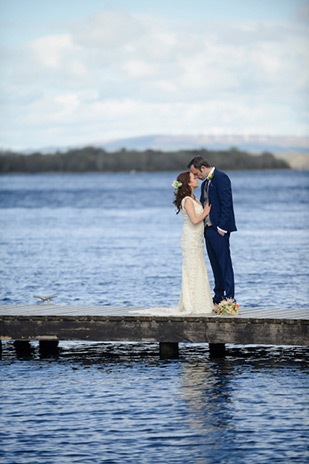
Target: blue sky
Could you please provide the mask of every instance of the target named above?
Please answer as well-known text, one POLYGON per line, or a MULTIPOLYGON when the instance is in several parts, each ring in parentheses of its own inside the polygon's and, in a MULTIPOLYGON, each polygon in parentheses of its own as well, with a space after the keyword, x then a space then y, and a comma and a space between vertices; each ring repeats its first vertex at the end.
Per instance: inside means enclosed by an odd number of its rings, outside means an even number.
POLYGON ((0 33, 1 65, 0 96, 1 114, 0 147, 14 149, 39 148, 47 146, 64 146, 97 143, 126 137, 153 134, 196 135, 308 135, 308 57, 309 39, 308 34, 309 2, 294 0, 167 0, 163 1, 121 0, 55 0, 49 3, 38 0, 0 0, 0 33))

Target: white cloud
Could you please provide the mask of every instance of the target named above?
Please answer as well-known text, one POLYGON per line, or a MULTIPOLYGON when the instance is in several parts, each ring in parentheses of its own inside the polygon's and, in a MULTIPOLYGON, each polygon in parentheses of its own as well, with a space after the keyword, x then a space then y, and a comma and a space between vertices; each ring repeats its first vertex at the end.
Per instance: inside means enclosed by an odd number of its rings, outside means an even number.
POLYGON ((60 73, 64 74, 69 73, 76 76, 84 77, 88 75, 86 64, 84 60, 85 56, 85 50, 77 45, 74 41, 73 37, 69 34, 59 34, 40 38, 30 43, 29 50, 36 67, 42 71, 49 72, 60 73))
POLYGON ((58 70, 63 63, 63 59, 68 56, 73 52, 74 48, 70 34, 62 34, 62 35, 43 37, 33 41, 30 46, 35 54, 38 61, 48 68, 56 69, 58 70))
POLYGON ((54 114, 54 117, 56 120, 64 118, 70 117, 76 113, 80 107, 80 101, 77 95, 75 94, 66 94, 64 95, 58 95, 55 99, 56 104, 58 104, 60 108, 59 112, 54 114))
POLYGON ((123 68, 125 70, 129 77, 138 78, 142 78, 147 76, 151 76, 155 74, 155 69, 151 64, 144 61, 138 60, 131 60, 124 63, 123 68))
POLYGON ((91 16, 82 22, 78 23, 74 29, 74 35, 77 43, 84 47, 91 48, 107 49, 109 50, 115 48, 122 47, 127 43, 131 41, 135 42, 137 40, 146 32, 143 25, 143 22, 131 14, 114 10, 106 10, 91 16))
POLYGON ((225 23, 210 23, 203 21, 193 24, 164 23, 164 21, 111 10, 100 13, 74 25, 61 34, 45 35, 16 50, 2 52, 4 70, 0 101, 3 118, 0 145, 13 147, 17 142, 21 148, 54 144, 90 143, 96 140, 154 133, 250 133, 307 133, 308 129, 305 109, 308 75, 304 62, 308 59, 308 45, 304 26, 300 24, 267 22, 225 23), (21 135, 19 140, 11 135, 17 132, 21 135))

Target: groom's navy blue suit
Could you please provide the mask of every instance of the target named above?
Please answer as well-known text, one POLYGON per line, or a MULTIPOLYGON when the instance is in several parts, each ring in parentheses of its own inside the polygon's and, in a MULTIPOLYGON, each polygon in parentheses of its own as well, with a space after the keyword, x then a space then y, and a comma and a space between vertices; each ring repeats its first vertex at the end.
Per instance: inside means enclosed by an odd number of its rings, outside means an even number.
POLYGON ((230 246, 229 241, 230 237, 230 233, 237 230, 236 228, 230 178, 224 173, 215 169, 211 180, 206 179, 201 186, 201 202, 204 207, 205 199, 205 188, 208 193, 208 200, 211 207, 210 214, 211 226, 205 226, 205 237, 207 250, 214 276, 215 282, 215 286, 214 290, 215 294, 213 299, 214 303, 218 303, 225 298, 234 298, 234 276, 230 252, 230 246), (226 232, 223 236, 219 234, 218 228, 226 232))

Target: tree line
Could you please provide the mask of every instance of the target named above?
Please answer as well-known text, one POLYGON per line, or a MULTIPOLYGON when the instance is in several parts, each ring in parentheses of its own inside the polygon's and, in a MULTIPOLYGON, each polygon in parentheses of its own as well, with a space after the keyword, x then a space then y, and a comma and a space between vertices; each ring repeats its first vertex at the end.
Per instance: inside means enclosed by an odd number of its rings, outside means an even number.
POLYGON ((184 170, 191 159, 195 156, 203 156, 213 165, 222 170, 253 170, 276 169, 290 169, 289 164, 283 160, 278 159, 272 154, 267 152, 257 155, 253 155, 235 148, 223 151, 217 151, 204 149, 196 150, 182 150, 170 152, 164 152, 150 149, 145 151, 129 150, 124 149, 113 152, 107 152, 103 149, 90 146, 79 149, 71 149, 64 153, 59 151, 52 154, 43 154, 38 151, 27 155, 9 151, 0 151, 0 173, 33 173, 56 172, 60 173, 71 172, 130 172, 180 171, 184 170))

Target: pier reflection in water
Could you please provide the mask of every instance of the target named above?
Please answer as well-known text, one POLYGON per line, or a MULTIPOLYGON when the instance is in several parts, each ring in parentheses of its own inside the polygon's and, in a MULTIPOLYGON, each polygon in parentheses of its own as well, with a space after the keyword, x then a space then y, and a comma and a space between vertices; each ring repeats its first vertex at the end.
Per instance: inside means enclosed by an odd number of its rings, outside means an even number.
POLYGON ((222 462, 237 462, 237 457, 242 462, 289 462, 293 461, 304 462, 308 454, 304 447, 308 436, 308 408, 304 409, 304 398, 308 398, 308 391, 304 384, 308 378, 308 365, 305 358, 309 348, 265 347, 244 347, 240 349, 229 346, 229 356, 220 360, 189 363, 183 363, 181 367, 183 383, 182 388, 187 405, 190 429, 194 437, 192 444, 198 443, 210 460, 210 462, 219 462, 218 454, 222 462))
POLYGON ((307 349, 303 347, 243 347, 227 346, 227 356, 223 359, 214 359, 209 356, 208 345, 194 344, 180 344, 180 357, 176 360, 159 360, 157 343, 104 343, 62 342, 57 356, 45 359, 40 356, 37 343, 32 343, 33 350, 29 359, 17 358, 12 342, 4 342, 2 356, 2 406, 5 411, 5 425, 1 430, 2 447, 1 462, 35 463, 154 463, 234 463, 305 462, 308 425, 307 395, 308 367, 306 360, 307 349))

